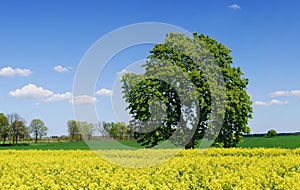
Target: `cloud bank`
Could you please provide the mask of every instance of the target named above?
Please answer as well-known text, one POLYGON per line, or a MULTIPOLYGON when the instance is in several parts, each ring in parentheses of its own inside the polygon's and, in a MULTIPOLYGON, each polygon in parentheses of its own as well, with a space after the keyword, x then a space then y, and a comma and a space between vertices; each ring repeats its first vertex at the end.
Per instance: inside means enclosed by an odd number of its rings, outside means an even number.
POLYGON ((17 76, 26 77, 30 75, 31 75, 32 71, 29 69, 25 69, 17 68, 15 69, 9 66, 7 67, 3 67, 5 68, 0 69, 0 76, 7 77, 12 77, 17 76))
MULTIPOLYGON (((85 95, 73 96, 71 92, 60 93, 56 93, 50 90, 46 89, 45 89, 34 84, 28 84, 20 88, 9 92, 9 96, 21 99, 29 99, 36 100, 42 102, 54 102, 67 100, 69 103, 74 104, 91 104, 97 102, 97 98, 93 96, 85 95)), ((104 88, 102 88, 96 92, 97 95, 104 96, 110 96, 112 95, 112 91, 104 88)))
POLYGON ((256 101, 255 100, 254 105, 259 106, 264 106, 279 105, 283 105, 288 104, 288 101, 283 101, 275 99, 270 100, 269 102, 261 101, 256 101))
POLYGON ((300 90, 292 90, 290 91, 276 91, 269 94, 270 97, 296 97, 300 98, 300 90))
POLYGON ((54 94, 52 91, 44 89, 44 88, 36 86, 35 84, 29 84, 27 85, 26 85, 20 89, 17 89, 14 91, 9 92, 9 95, 16 98, 31 99, 45 99, 50 97, 54 94))

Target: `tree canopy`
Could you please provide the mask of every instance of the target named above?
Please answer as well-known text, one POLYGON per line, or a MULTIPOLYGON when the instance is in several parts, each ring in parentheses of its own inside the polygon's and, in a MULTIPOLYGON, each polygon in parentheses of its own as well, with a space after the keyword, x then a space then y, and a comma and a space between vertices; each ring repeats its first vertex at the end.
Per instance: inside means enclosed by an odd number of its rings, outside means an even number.
POLYGON ((124 122, 105 122, 103 123, 103 127, 107 132, 108 134, 111 138, 116 139, 123 140, 132 138, 131 137, 130 130, 126 125, 124 122))
POLYGON ((26 132, 25 120, 18 114, 16 113, 12 113, 7 115, 9 126, 11 131, 11 135, 13 140, 13 143, 18 143, 18 139, 23 137, 27 135, 26 132))
POLYGON ((2 113, 0 113, 0 133, 1 137, 3 140, 3 144, 5 144, 6 139, 9 135, 10 134, 10 130, 8 120, 6 116, 2 113))
POLYGON ((67 123, 68 130, 70 138, 70 141, 76 141, 78 137, 79 136, 80 136, 79 138, 81 139, 80 130, 79 132, 78 122, 75 120, 69 120, 67 123))
POLYGON ((40 137, 47 135, 48 128, 47 128, 42 120, 38 119, 33 119, 30 124, 29 130, 30 128, 30 133, 33 133, 35 138, 35 143, 37 143, 38 137, 42 138, 40 137))
POLYGON ((81 135, 87 139, 84 140, 91 140, 92 137, 96 130, 94 124, 92 123, 85 122, 81 122, 77 121, 77 126, 79 130, 80 135, 81 135))
POLYGON ((277 134, 276 130, 270 129, 272 130, 268 130, 267 135, 267 137, 273 137, 277 135, 277 134))
POLYGON ((205 138, 209 140, 214 140, 214 145, 225 147, 234 147, 237 143, 241 141, 243 133, 249 133, 251 129, 247 126, 248 120, 251 116, 252 110, 250 98, 247 92, 248 79, 244 78, 240 67, 232 67, 233 62, 230 51, 227 47, 206 35, 194 33, 193 39, 181 34, 172 33, 166 36, 165 42, 157 45, 151 50, 148 60, 144 66, 146 71, 145 74, 126 73, 122 78, 122 86, 125 100, 128 104, 129 113, 132 115, 131 126, 133 126, 134 136, 140 144, 150 147, 156 146, 163 141, 173 139, 173 141, 185 146, 185 148, 193 148, 196 141, 205 138))

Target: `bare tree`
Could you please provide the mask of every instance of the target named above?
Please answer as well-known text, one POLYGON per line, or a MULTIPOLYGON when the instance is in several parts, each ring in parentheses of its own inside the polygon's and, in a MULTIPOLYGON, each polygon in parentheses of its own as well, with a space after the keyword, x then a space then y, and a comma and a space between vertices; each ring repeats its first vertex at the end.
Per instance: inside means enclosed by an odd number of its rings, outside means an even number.
POLYGON ((108 132, 104 127, 106 124, 106 123, 104 120, 103 122, 99 121, 99 122, 95 124, 95 130, 99 133, 102 138, 107 138, 109 137, 109 133, 108 132))

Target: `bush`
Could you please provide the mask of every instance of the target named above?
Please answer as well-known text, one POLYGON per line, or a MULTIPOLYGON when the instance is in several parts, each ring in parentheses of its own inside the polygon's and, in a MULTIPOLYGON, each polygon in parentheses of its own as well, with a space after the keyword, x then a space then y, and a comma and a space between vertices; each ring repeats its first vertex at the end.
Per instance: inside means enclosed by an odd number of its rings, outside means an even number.
POLYGON ((267 133, 267 137, 273 137, 277 135, 277 132, 274 130, 269 130, 267 133))

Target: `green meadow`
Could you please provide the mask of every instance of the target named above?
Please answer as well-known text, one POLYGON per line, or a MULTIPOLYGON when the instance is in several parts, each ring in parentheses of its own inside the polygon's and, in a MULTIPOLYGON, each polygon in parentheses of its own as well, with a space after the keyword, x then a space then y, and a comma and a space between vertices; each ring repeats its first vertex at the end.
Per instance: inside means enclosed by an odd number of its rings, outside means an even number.
MULTIPOLYGON (((241 148, 256 148, 260 147, 269 148, 281 148, 294 149, 300 147, 300 135, 291 136, 293 135, 289 135, 287 136, 283 136, 267 137, 261 136, 263 137, 244 137, 242 142, 236 145, 241 148)), ((0 150, 7 150, 11 149, 18 150, 34 150, 32 149, 41 150, 87 150, 92 149, 83 141, 78 142, 40 142, 36 143, 30 142, 20 142, 19 144, 15 145, 10 144, 0 145, 0 150)), ((97 146, 101 149, 121 149, 109 140, 105 140, 101 142, 101 146, 97 146)), ((142 148, 137 142, 133 141, 118 141, 124 145, 135 148, 142 148)))

